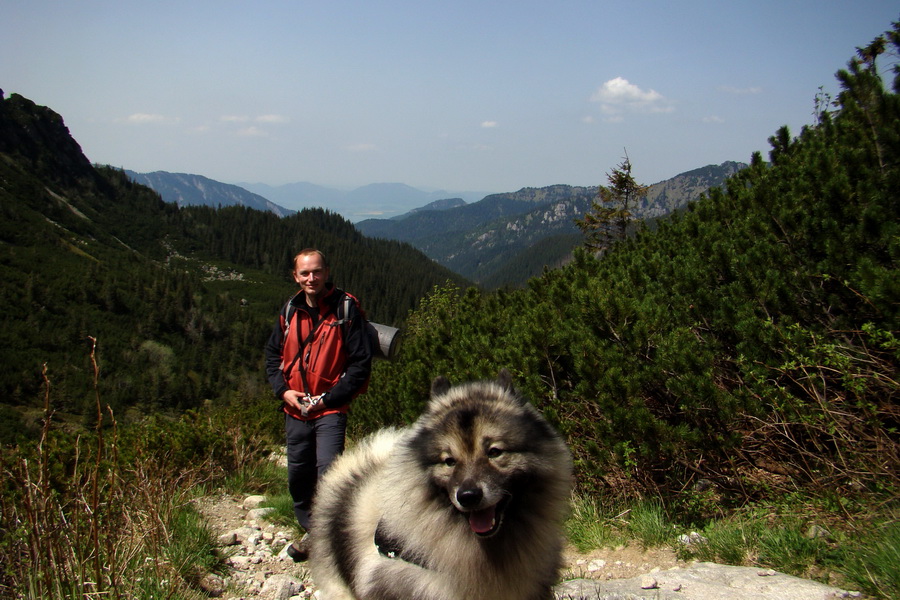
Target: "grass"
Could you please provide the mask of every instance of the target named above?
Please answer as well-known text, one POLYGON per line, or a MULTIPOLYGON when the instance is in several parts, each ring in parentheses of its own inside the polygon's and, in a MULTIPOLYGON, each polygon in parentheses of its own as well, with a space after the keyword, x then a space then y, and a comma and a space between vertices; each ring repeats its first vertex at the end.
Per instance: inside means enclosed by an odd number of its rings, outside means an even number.
MULTIPOLYGON (((276 475, 260 451, 266 439, 242 433, 239 426, 249 418, 235 409, 216 415, 186 414, 178 420, 150 420, 121 433, 112 415, 103 415, 99 396, 95 430, 77 435, 55 421, 47 391, 41 435, 37 444, 0 449, 0 599, 33 600, 48 598, 103 598, 107 599, 170 598, 197 600, 208 597, 197 586, 201 577, 210 572, 225 572, 224 556, 216 551, 213 533, 191 502, 198 490, 210 489, 212 482, 227 482, 231 485, 267 487, 276 475), (229 483, 224 473, 240 473, 229 483)), ((256 410, 252 402, 241 404, 251 414, 256 410)))
POLYGON ((193 582, 205 573, 214 572, 224 572, 223 563, 215 551, 216 537, 210 525, 192 505, 183 505, 173 512, 169 520, 169 527, 172 532, 169 542, 163 550, 163 555, 182 580, 193 582))
POLYGON ((796 503, 777 511, 772 507, 747 507, 727 517, 711 520, 692 535, 688 528, 674 522, 658 502, 637 502, 630 508, 603 507, 588 497, 574 497, 571 517, 566 524, 567 537, 579 551, 586 552, 594 548, 612 548, 634 542, 645 548, 670 547, 681 560, 693 560, 739 566, 770 568, 791 575, 816 580, 840 588, 860 591, 876 598, 900 598, 900 521, 896 511, 870 521, 863 516, 849 519, 847 515, 836 516, 796 503), (811 526, 827 521, 830 525, 817 529, 811 526), (690 539, 689 543, 682 542, 679 537, 690 539))
POLYGON ((850 556, 842 571, 848 581, 876 596, 887 598, 900 598, 900 521, 893 515, 888 519, 863 533, 858 547, 850 556))
POLYGON ((0 562, 5 564, 0 581, 0 596, 28 600, 41 598, 128 598, 179 597, 188 600, 204 597, 193 587, 201 574, 223 569, 222 559, 216 554, 213 533, 190 503, 190 474, 172 482, 158 479, 152 471, 122 469, 111 461, 115 446, 105 447, 102 456, 79 440, 75 452, 91 459, 77 461, 70 477, 63 481, 50 481, 49 455, 42 452, 35 463, 25 460, 12 464, 4 461, 3 470, 7 483, 20 489, 18 496, 5 489, 3 510, 0 516, 0 562))
POLYGON ((636 502, 632 507, 603 507, 591 498, 577 495, 573 498, 571 515, 566 524, 566 533, 569 540, 579 551, 586 552, 592 549, 614 547, 634 541, 644 548, 663 546, 671 544, 675 536, 675 526, 670 522, 660 502, 651 501, 636 502))
MULTIPOLYGON (((268 494, 267 499, 262 506, 275 508, 275 510, 265 516, 265 519, 278 525, 291 528, 294 532, 297 540, 303 534, 293 511, 293 500, 287 491, 279 493, 268 494)), ((274 489, 285 488, 285 483, 287 479, 286 471, 282 484, 274 489)))
MULTIPOLYGON (((279 486, 286 489, 287 482, 286 469, 277 465, 273 460, 266 459, 244 462, 244 467, 229 474, 224 480, 220 481, 216 487, 231 493, 244 493, 248 494, 261 493, 268 493, 279 486)), ((206 493, 212 492, 208 487, 206 493)))
POLYGON ((627 530, 632 538, 636 539, 642 547, 647 548, 667 545, 671 543, 675 530, 675 526, 668 517, 661 503, 654 501, 645 501, 637 503, 630 513, 630 518, 627 522, 627 530))
MULTIPOLYGON (((290 498, 286 491, 286 470, 268 458, 264 449, 277 441, 240 428, 259 410, 251 401, 217 414, 193 414, 174 421, 152 421, 127 434, 118 431, 114 418, 98 413, 95 432, 74 436, 64 427, 55 426, 47 398, 40 441, 36 446, 0 449, 0 597, 27 600, 43 598, 179 598, 185 600, 205 598, 196 583, 203 574, 224 570, 224 557, 216 552, 214 536, 191 502, 198 492, 262 493, 268 496, 274 522, 297 529, 290 498)), ((898 598, 900 581, 900 508, 884 509, 874 518, 852 503, 815 506, 796 497, 785 499, 783 506, 747 507, 699 525, 695 543, 681 544, 678 537, 691 531, 659 501, 647 500, 619 506, 576 495, 565 531, 573 545, 581 551, 636 543, 645 548, 670 547, 683 559, 768 568, 863 592, 878 598, 898 598), (830 532, 822 536, 806 535, 812 524, 824 525, 830 532)))
POLYGON ((302 533, 293 511, 293 501, 287 489, 287 469, 271 459, 267 459, 247 464, 244 468, 231 474, 220 484, 220 489, 232 494, 261 494, 266 496, 266 501, 262 503, 260 507, 268 507, 276 509, 263 518, 268 521, 293 530, 298 540, 302 533))
POLYGON ((773 515, 761 516, 756 510, 748 513, 718 520, 709 524, 702 532, 702 542, 682 546, 679 550, 683 558, 717 562, 735 565, 768 567, 795 576, 815 579, 834 585, 843 585, 842 565, 847 562, 857 544, 841 532, 833 534, 812 535, 811 530, 811 521, 790 515, 784 516, 773 515))
POLYGON ((573 497, 571 514, 565 525, 567 538, 579 551, 584 552, 597 548, 614 547, 624 542, 626 538, 623 534, 615 516, 611 515, 593 499, 577 495, 573 497))
MULTIPOLYGON (((7 486, 2 495, 0 539, 0 596, 23 599, 104 597, 109 598, 168 597, 192 600, 204 597, 195 584, 202 574, 223 570, 223 557, 216 553, 214 536, 191 502, 198 489, 201 494, 224 490, 230 493, 262 493, 268 496, 267 506, 277 509, 267 519, 296 529, 291 500, 286 491, 286 470, 265 458, 247 462, 227 477, 209 477, 210 465, 204 462, 194 471, 167 478, 146 454, 141 468, 115 462, 115 434, 99 455, 95 441, 77 439, 75 469, 63 480, 54 480, 51 463, 58 458, 51 449, 62 444, 46 440, 36 460, 3 461, 2 469, 7 486), (95 485, 102 502, 91 505, 95 485)), ((896 598, 900 585, 900 522, 893 513, 867 526, 857 521, 821 537, 807 536, 814 513, 801 517, 795 512, 750 507, 731 516, 707 522, 690 545, 678 542, 679 535, 690 533, 656 501, 635 502, 629 507, 605 505, 589 497, 575 496, 566 526, 567 537, 580 552, 635 543, 645 548, 670 547, 683 559, 768 568, 863 592, 878 598, 896 598)))

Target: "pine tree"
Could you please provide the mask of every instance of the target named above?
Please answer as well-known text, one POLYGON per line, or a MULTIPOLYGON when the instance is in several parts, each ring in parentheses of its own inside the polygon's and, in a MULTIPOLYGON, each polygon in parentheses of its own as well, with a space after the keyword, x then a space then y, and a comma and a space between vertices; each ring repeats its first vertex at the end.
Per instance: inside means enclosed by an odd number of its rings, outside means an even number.
POLYGON ((631 173, 632 165, 626 153, 624 159, 612 172, 607 174, 608 187, 599 186, 598 200, 593 201, 590 211, 581 219, 576 219, 576 223, 585 235, 585 247, 595 251, 602 251, 609 248, 614 242, 625 239, 628 226, 633 220, 632 209, 647 193, 648 187, 637 183, 631 173))

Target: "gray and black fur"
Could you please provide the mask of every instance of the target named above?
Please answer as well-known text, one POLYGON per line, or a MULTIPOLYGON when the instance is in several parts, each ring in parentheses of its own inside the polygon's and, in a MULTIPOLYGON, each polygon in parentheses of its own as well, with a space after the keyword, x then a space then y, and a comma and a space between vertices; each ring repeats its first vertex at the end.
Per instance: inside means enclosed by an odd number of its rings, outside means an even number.
POLYGON ((327 600, 542 600, 551 598, 562 551, 562 528, 572 487, 571 458, 562 439, 537 410, 512 392, 509 373, 504 370, 498 382, 477 382, 451 387, 445 378, 435 379, 427 409, 411 428, 386 429, 366 439, 336 461, 319 484, 313 512, 310 566, 313 578, 327 600))

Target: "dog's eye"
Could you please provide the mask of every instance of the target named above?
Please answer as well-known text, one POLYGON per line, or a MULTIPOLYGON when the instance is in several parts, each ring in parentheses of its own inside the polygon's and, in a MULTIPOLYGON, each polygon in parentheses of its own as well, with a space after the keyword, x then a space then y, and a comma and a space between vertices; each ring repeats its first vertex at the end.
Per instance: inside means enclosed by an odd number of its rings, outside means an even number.
POLYGON ((452 467, 456 465, 456 460, 451 456, 447 456, 442 461, 445 466, 452 467))
POLYGON ((487 456, 490 458, 496 458, 503 454, 503 450, 501 448, 497 447, 490 447, 487 452, 487 456))

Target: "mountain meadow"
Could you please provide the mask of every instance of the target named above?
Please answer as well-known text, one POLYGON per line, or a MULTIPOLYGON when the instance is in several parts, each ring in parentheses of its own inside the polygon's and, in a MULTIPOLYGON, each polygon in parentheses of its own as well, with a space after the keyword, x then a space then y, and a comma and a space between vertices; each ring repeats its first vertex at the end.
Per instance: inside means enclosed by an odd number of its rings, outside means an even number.
POLYGON ((214 490, 266 491, 287 485, 270 472, 283 435, 279 408, 264 380, 262 348, 280 307, 296 288, 289 276, 291 255, 304 246, 319 246, 331 259, 335 283, 359 297, 371 320, 403 328, 399 357, 376 361, 368 392, 355 401, 349 437, 414 420, 424 406, 432 378, 444 374, 454 382, 493 377, 506 366, 519 388, 565 436, 576 463, 575 516, 589 514, 589 525, 569 529, 570 541, 582 548, 615 534, 635 538, 638 513, 655 515, 656 543, 674 545, 682 557, 776 569, 888 598, 900 596, 900 326, 900 66, 900 23, 891 30, 865 47, 837 75, 842 91, 815 97, 815 122, 795 135, 783 127, 770 138, 771 148, 679 212, 620 240, 599 256, 580 249, 566 266, 546 269, 521 288, 485 292, 405 242, 366 237, 347 220, 326 210, 307 209, 285 217, 243 207, 217 208, 169 204, 118 169, 89 163, 57 114, 16 94, 0 95, 0 439, 0 598, 199 598, 198 573, 223 567, 189 500, 214 490), (677 536, 698 531, 701 544, 679 545, 677 536))

